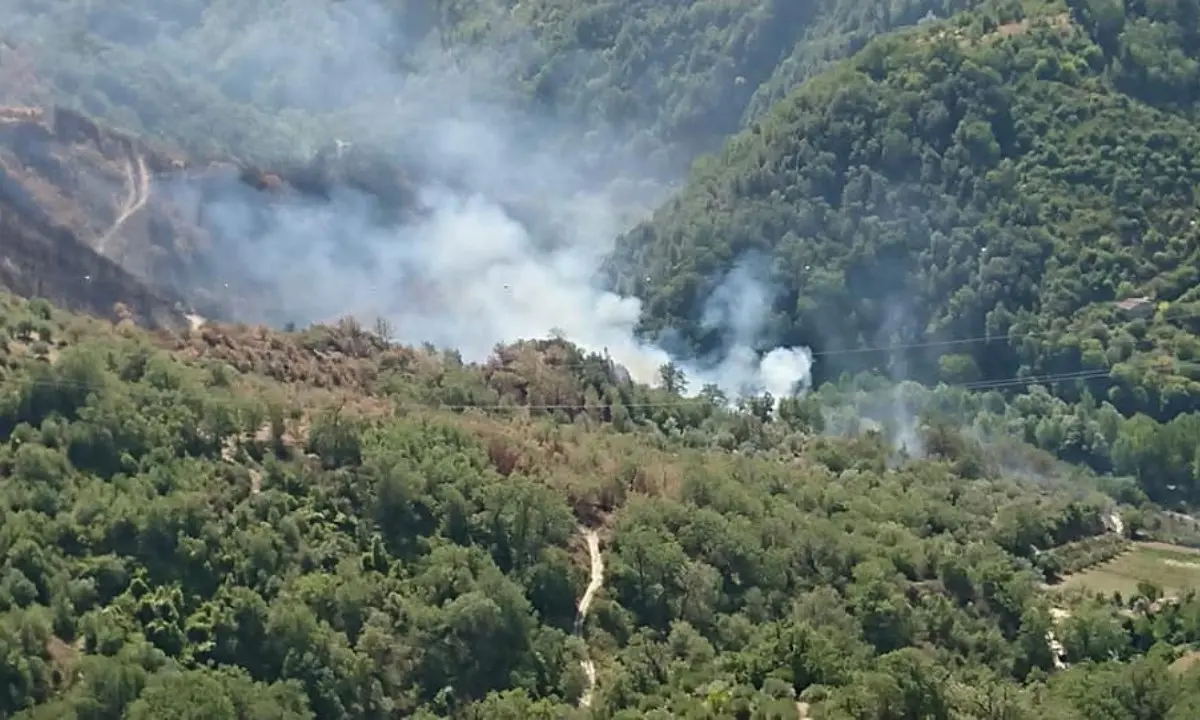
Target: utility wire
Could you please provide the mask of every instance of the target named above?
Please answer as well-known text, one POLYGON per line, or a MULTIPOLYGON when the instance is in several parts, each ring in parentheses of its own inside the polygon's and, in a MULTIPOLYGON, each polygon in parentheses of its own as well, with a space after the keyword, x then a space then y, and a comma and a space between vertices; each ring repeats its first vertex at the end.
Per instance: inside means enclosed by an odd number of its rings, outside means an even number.
MULTIPOLYGON (((1080 381, 1104 378, 1110 375, 1110 369, 1094 369, 1037 375, 1019 376, 953 383, 939 383, 943 385, 977 391, 1070 381, 1080 381)), ((813 357, 830 357, 874 352, 976 344, 1007 340, 1008 341, 1044 334, 1044 329, 1006 335, 994 335, 905 343, 813 352, 813 357)), ((598 405, 566 404, 476 404, 450 405, 434 403, 399 403, 392 406, 399 410, 412 409, 438 409, 456 411, 475 410, 584 410, 611 407, 611 403, 603 401, 598 405)), ((645 409, 692 406, 701 401, 698 397, 680 400, 650 403, 634 403, 622 406, 631 409, 645 409)), ((24 384, 91 390, 102 390, 102 386, 86 385, 64 380, 31 379, 24 384)), ((547 363, 547 369, 579 369, 593 364, 592 362, 547 363)), ((1200 364, 1175 360, 1175 367, 1200 368, 1200 364)), ((1200 309, 1179 315, 1177 319, 1200 317, 1200 309)), ((476 367, 486 367, 486 363, 477 363, 476 367)))
MULTIPOLYGON (((678 400, 624 404, 603 399, 595 405, 565 403, 559 404, 442 404, 434 402, 399 402, 390 406, 397 410, 497 411, 558 410, 595 410, 610 409, 616 405, 631 409, 658 409, 678 407, 695 407, 705 401, 701 398, 682 398, 678 400)), ((1019 376, 961 383, 942 383, 938 386, 957 387, 974 391, 1104 378, 1110 375, 1108 370, 1085 370, 1079 371, 1027 376, 1019 376)), ((21 385, 92 390, 106 389, 104 385, 81 383, 65 380, 38 379, 17 380, 21 385)), ((1199 369, 1200 364, 1186 363, 1199 369)))
MULTIPOLYGON (((1043 328, 1026 331, 1004 334, 996 334, 940 340, 929 340, 877 345, 868 345, 852 348, 810 351, 813 358, 833 357, 929 348, 950 347, 1000 342, 1010 342, 1027 338, 1045 337, 1053 333, 1043 328)), ((1200 308, 1175 315, 1172 319, 1177 320, 1200 318, 1200 308)), ((555 363, 549 364, 555 368, 571 368, 588 366, 588 361, 555 363)))

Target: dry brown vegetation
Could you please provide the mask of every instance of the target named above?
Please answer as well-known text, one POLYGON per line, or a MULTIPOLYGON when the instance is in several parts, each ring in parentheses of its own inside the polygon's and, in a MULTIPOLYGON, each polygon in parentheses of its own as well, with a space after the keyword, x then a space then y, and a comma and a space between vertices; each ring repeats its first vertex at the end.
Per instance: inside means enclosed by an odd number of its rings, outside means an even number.
POLYGON ((419 353, 406 348, 390 347, 377 336, 364 330, 356 322, 345 320, 333 326, 316 327, 302 334, 284 334, 262 326, 230 325, 207 323, 197 329, 190 329, 181 334, 162 336, 164 346, 186 358, 198 360, 215 360, 229 365, 239 373, 261 375, 283 383, 296 383, 322 388, 366 389, 375 381, 381 364, 405 366, 416 361, 419 353))
POLYGON ((1056 13, 1058 14, 1030 17, 997 25, 990 31, 972 36, 967 28, 944 28, 938 29, 922 38, 921 42, 928 43, 947 38, 951 38, 957 41, 960 48, 967 48, 982 43, 996 42, 1002 39, 1025 35, 1032 29, 1040 26, 1050 28, 1064 36, 1073 31, 1074 26, 1068 13, 1056 13))
POLYGON ((437 385, 464 367, 433 350, 393 345, 349 318, 330 325, 320 325, 292 334, 263 327, 210 323, 179 333, 160 332, 154 336, 157 344, 185 363, 210 368, 227 367, 230 385, 273 400, 282 414, 283 429, 277 438, 269 423, 240 442, 258 456, 271 445, 285 452, 300 453, 310 425, 322 413, 336 412, 359 422, 394 414, 452 421, 480 441, 499 474, 544 477, 550 485, 564 492, 577 517, 588 526, 604 527, 611 512, 631 494, 658 496, 677 494, 688 471, 677 455, 654 450, 635 435, 599 431, 612 415, 610 404, 580 384, 580 358, 561 340, 528 341, 498 348, 488 362, 470 368, 469 374, 493 397, 470 408, 439 408, 437 403, 380 393, 380 385, 390 378, 401 378, 408 386, 437 385), (568 418, 568 424, 546 423, 549 414, 568 418), (566 405, 562 410, 529 410, 547 405, 566 405))
POLYGON ((1037 18, 1026 18, 1016 22, 1005 23, 996 28, 993 34, 1002 37, 1022 35, 1028 32, 1035 23, 1042 24, 1062 32, 1067 32, 1072 28, 1069 13, 1060 13, 1054 15, 1037 18))

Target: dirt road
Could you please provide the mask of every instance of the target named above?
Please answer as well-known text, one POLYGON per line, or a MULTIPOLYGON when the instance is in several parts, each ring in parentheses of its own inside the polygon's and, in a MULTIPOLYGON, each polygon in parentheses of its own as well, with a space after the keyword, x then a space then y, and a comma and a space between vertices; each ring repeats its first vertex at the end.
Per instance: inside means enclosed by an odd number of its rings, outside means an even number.
POLYGON ((145 206, 149 198, 150 190, 150 174, 143 157, 135 152, 132 158, 126 161, 126 184, 129 190, 127 198, 109 230, 101 237, 96 246, 97 252, 105 255, 111 241, 120 231, 124 225, 131 217, 145 206))
MULTIPOLYGON (((575 627, 576 634, 581 636, 585 619, 596 594, 603 585, 605 567, 598 534, 595 530, 583 529, 589 553, 591 566, 589 583, 582 597, 579 602, 575 627)), ((590 707, 596 684, 596 671, 594 663, 590 657, 585 657, 581 664, 587 677, 588 685, 580 699, 579 704, 582 708, 590 707)))

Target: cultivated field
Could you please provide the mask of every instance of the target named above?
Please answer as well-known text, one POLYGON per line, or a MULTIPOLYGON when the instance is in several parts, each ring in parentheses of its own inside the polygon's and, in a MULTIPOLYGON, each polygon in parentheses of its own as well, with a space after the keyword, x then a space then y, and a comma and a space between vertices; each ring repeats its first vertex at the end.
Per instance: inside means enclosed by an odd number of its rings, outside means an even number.
POLYGON ((1061 589, 1085 589, 1107 593, 1118 592, 1127 595, 1137 591, 1139 581, 1146 581, 1159 585, 1168 596, 1180 594, 1189 590, 1200 590, 1200 550, 1182 546, 1151 542, 1133 543, 1130 550, 1105 563, 1068 577, 1054 587, 1061 589))

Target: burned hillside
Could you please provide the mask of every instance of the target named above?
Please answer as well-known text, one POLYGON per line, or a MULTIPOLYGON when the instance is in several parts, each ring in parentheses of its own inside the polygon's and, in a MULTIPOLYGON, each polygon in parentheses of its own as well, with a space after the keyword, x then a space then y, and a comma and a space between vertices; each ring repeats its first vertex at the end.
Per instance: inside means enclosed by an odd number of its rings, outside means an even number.
POLYGON ((393 222, 415 205, 417 194, 403 173, 366 152, 338 147, 319 153, 308 162, 291 162, 268 170, 229 158, 189 158, 181 152, 108 128, 73 110, 61 107, 0 106, 0 227, 5 235, 0 248, 0 283, 20 294, 41 295, 73 309, 110 317, 112 304, 120 302, 131 309, 138 321, 153 327, 179 327, 185 310, 220 319, 260 319, 246 309, 268 307, 275 301, 223 258, 246 257, 240 244, 253 242, 252 226, 236 228, 213 221, 213 208, 235 197, 240 204, 268 213, 279 203, 320 205, 342 191, 373 199, 380 222, 393 222))

